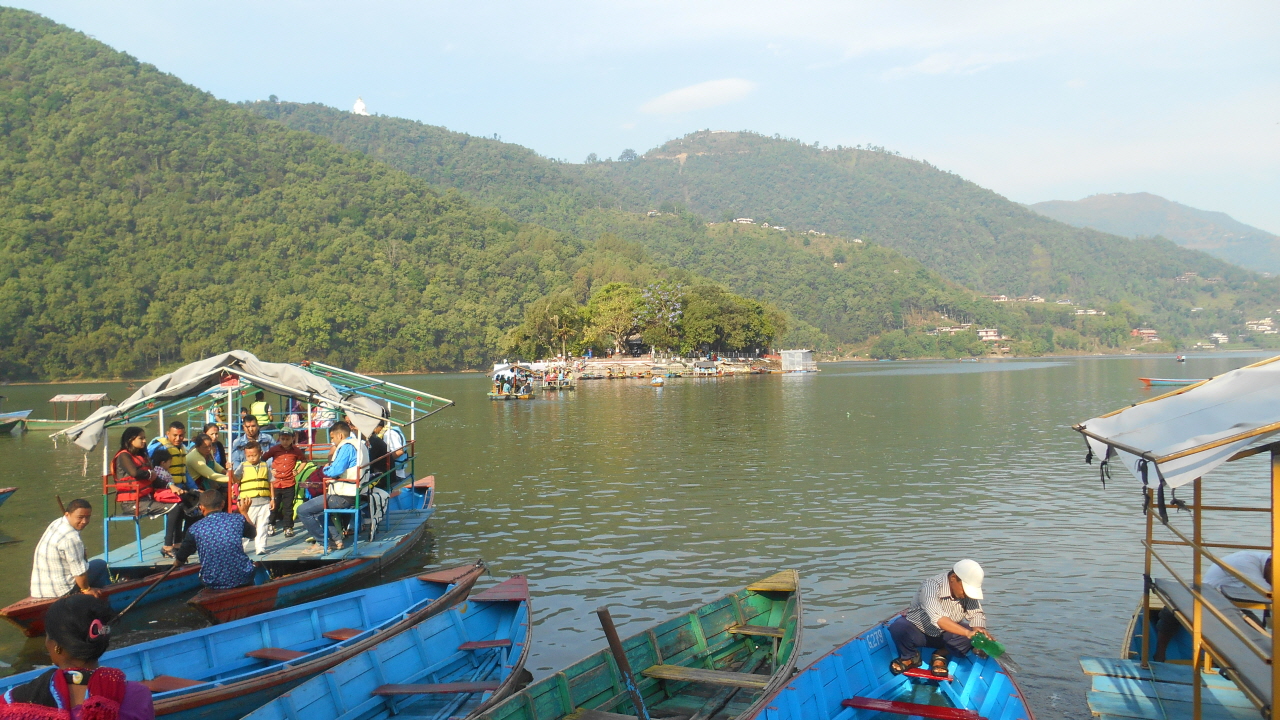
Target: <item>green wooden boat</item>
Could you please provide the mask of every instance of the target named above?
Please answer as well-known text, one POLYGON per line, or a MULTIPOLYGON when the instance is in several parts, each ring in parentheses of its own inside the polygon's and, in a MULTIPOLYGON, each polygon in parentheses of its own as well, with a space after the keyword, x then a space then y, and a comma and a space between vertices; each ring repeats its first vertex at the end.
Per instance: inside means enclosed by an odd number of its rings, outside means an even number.
MULTIPOLYGON (((685 720, 727 720, 752 711, 793 675, 802 627, 799 576, 796 570, 784 570, 724 597, 622 640, 621 644, 651 719, 678 718, 685 720)), ((481 720, 636 720, 637 713, 610 649, 604 649, 526 688, 480 716, 481 720)))

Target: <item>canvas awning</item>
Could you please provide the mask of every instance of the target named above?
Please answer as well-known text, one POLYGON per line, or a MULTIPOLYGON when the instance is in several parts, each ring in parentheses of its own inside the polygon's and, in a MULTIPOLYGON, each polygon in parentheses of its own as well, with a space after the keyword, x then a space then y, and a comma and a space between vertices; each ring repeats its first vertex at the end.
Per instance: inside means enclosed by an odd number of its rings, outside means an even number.
POLYGON ((92 393, 90 394, 62 394, 56 395, 49 400, 50 403, 69 403, 105 401, 110 399, 106 393, 92 393))
POLYGON ((1110 463, 1119 461, 1141 480, 1140 462, 1146 459, 1148 480, 1154 488, 1161 477, 1170 486, 1176 488, 1208 473, 1244 448, 1267 439, 1280 431, 1280 364, 1275 357, 1081 423, 1074 428, 1085 435, 1094 454, 1101 457, 1111 456, 1110 463))
POLYGON ((91 450, 105 439, 108 425, 114 420, 143 414, 145 410, 156 405, 197 396, 220 383, 224 376, 234 376, 261 389, 328 408, 343 410, 363 435, 373 431, 385 410, 371 398, 359 395, 343 395, 327 380, 294 365, 261 361, 248 351, 236 350, 193 363, 147 383, 118 405, 104 405, 93 412, 82 422, 58 433, 67 436, 86 451, 91 450))

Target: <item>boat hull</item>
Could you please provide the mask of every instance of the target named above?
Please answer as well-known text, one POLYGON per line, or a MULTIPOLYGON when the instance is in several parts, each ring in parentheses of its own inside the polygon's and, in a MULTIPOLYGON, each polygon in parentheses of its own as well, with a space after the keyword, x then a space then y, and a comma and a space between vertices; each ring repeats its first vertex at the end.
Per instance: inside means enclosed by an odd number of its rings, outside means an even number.
POLYGON ((11 487, 7 488, 0 489, 0 505, 3 505, 13 494, 17 492, 18 488, 16 487, 11 487))
POLYGON ((361 708, 361 720, 383 720, 395 714, 421 719, 472 718, 508 696, 522 681, 523 669, 533 641, 527 581, 518 575, 469 599, 466 604, 442 612, 336 666, 323 677, 312 678, 286 694, 252 712, 243 720, 331 720, 337 708, 361 708), (487 689, 468 693, 375 695, 374 688, 428 682, 435 684, 488 683, 487 689), (387 706, 394 696, 395 711, 387 706))
MULTIPOLYGON (((970 711, 990 720, 1035 720, 1032 712, 1014 678, 994 658, 979 658, 975 655, 950 660, 950 680, 919 679, 890 673, 889 666, 898 653, 887 626, 899 615, 892 616, 816 660, 751 710, 740 715, 738 720, 832 720, 849 712, 846 702, 854 699, 941 706, 970 711)), ((872 717, 876 710, 860 710, 852 717, 872 717)), ((887 716, 895 710, 913 714, 907 706, 886 711, 887 716)))
POLYGON ((248 587, 221 590, 204 588, 186 602, 214 624, 230 622, 291 605, 305 598, 320 594, 331 588, 376 571, 381 564, 373 559, 353 559, 279 577, 248 587))
POLYGON ((1184 386, 1204 382, 1208 379, 1197 379, 1155 378, 1139 377, 1139 379, 1146 387, 1159 386, 1184 386))
MULTIPOLYGON (((304 681, 465 600, 486 566, 478 563, 428 573, 213 628, 200 629, 110 651, 101 662, 121 669, 129 680, 142 682, 152 689, 156 715, 171 718, 224 718, 241 716, 304 681), (257 658, 249 653, 266 650, 292 651, 293 659, 257 658)), ((0 679, 0 692, 37 676, 40 669, 0 679)))
MULTIPOLYGON (((802 630, 798 573, 785 570, 739 591, 620 641, 651 716, 693 715, 701 709, 703 720, 724 720, 751 711, 791 677, 802 630), (701 668, 719 669, 736 680, 745 679, 749 686, 704 694, 708 686, 679 680, 664 680, 644 675, 647 669, 654 672, 659 668, 679 674, 701 668), (782 636, 775 639, 745 631, 771 628, 782 636), (768 675, 751 673, 751 668, 768 670, 768 675), (730 632, 731 627, 744 629, 742 633, 730 632)), ((601 650, 553 675, 530 686, 480 715, 485 720, 559 720, 581 708, 625 715, 636 715, 609 650, 601 650)))
MULTIPOLYGON (((44 618, 49 608, 58 598, 37 598, 29 597, 0 609, 0 615, 14 624, 28 637, 37 637, 45 633, 44 618)), ((177 596, 185 595, 200 587, 199 563, 177 569, 146 595, 138 606, 150 605, 177 596)), ((146 589, 161 576, 153 575, 148 577, 110 584, 101 590, 114 612, 119 612, 139 598, 146 589)))

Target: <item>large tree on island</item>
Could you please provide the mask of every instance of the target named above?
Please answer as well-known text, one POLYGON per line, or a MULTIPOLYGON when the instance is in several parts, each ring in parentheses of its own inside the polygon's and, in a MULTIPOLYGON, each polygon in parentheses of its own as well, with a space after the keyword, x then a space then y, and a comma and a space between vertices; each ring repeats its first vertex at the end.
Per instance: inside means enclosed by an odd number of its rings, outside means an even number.
POLYGON ((641 293, 633 286, 625 283, 615 282, 606 285, 593 294, 587 305, 588 323, 586 333, 586 340, 596 342, 607 339, 613 343, 615 353, 621 353, 628 338, 635 332, 642 303, 641 293))

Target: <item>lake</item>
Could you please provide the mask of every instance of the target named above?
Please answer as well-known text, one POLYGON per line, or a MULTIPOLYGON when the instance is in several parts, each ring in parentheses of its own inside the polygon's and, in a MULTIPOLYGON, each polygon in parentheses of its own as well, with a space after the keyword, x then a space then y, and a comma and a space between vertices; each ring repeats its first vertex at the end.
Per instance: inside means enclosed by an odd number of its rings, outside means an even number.
MULTIPOLYGON (((971 556, 987 568, 985 605, 993 630, 1024 669, 1019 679, 1038 718, 1088 718, 1079 655, 1117 655, 1124 628, 1141 594, 1140 485, 1120 472, 1104 489, 1072 424, 1158 393, 1141 387, 1138 376, 1205 377, 1249 364, 1262 355, 1212 354, 1179 364, 1169 357, 1101 357, 995 361, 824 364, 817 376, 756 376, 720 379, 672 379, 660 390, 642 381, 587 381, 576 391, 505 403, 486 400, 487 378, 477 374, 401 376, 392 379, 458 401, 419 427, 419 473, 437 476, 439 509, 427 539, 403 569, 484 557, 497 577, 524 572, 531 580, 537 625, 530 669, 540 677, 604 645, 592 609, 609 603, 624 635, 731 591, 782 567, 801 572, 805 610, 804 662, 906 606, 921 580, 971 556)), ((58 514, 53 496, 100 498, 99 454, 89 458, 89 477, 82 476, 83 453, 34 433, 0 439, 0 485, 21 487, 0 512, 0 547, 3 604, 26 596, 31 553, 42 529, 58 514)), ((35 416, 49 417, 47 399, 55 393, 106 391, 119 400, 129 394, 121 383, 4 386, 5 409, 35 408, 35 416)), ((180 603, 130 613, 127 641, 200 625, 200 620, 180 603)), ((0 626, 0 658, 20 668, 42 660, 42 644, 0 626)), ((1266 462, 1234 468, 1233 496, 1265 503, 1266 462)), ((1234 526, 1214 538, 1258 540, 1265 528, 1234 526)), ((101 551, 101 526, 95 522, 84 533, 91 554, 101 551)), ((1205 497, 1222 500, 1226 493, 1210 484, 1205 497)))

